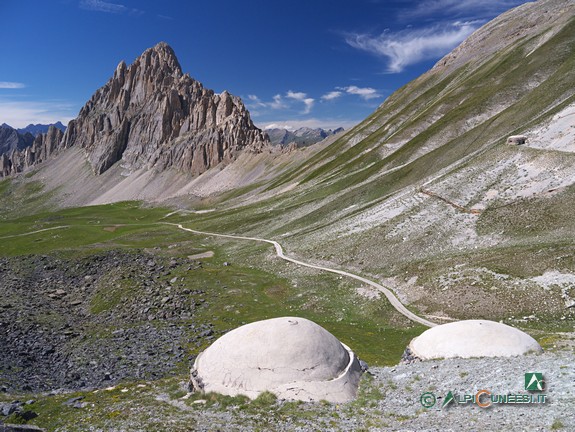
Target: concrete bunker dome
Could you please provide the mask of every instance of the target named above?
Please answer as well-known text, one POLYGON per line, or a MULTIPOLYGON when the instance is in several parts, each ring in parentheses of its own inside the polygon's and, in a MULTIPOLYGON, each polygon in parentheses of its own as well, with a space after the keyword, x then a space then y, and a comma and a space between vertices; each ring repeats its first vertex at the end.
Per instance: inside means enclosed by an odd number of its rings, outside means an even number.
POLYGON ((488 320, 465 320, 456 322, 440 325, 427 330, 411 341, 408 347, 413 355, 423 360, 444 358, 497 357, 508 357, 522 355, 532 352, 542 352, 541 346, 530 336, 524 332, 508 325, 488 320))
POLYGON ((311 401, 324 399, 333 402, 344 402, 354 399, 362 372, 359 361, 351 349, 322 327, 307 319, 295 317, 281 317, 247 324, 229 332, 218 339, 197 357, 192 372, 192 386, 206 392, 216 392, 228 395, 243 394, 251 398, 257 397, 261 392, 269 391, 284 399, 311 401))

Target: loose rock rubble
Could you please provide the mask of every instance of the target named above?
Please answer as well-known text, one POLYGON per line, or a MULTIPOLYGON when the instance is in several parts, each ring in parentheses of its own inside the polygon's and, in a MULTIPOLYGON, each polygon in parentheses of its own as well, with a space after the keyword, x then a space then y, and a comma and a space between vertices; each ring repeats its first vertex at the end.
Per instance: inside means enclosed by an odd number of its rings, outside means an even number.
POLYGON ((3 353, 0 357, 0 391, 41 391, 60 388, 80 388, 113 383, 123 379, 150 379, 164 376, 179 364, 187 364, 194 359, 189 358, 185 347, 199 345, 201 340, 214 338, 211 323, 194 321, 195 312, 206 304, 206 292, 199 290, 193 291, 167 281, 173 269, 182 268, 192 274, 197 265, 186 260, 162 258, 142 252, 110 251, 87 257, 66 259, 49 256, 29 256, 0 259, 0 343, 3 353))

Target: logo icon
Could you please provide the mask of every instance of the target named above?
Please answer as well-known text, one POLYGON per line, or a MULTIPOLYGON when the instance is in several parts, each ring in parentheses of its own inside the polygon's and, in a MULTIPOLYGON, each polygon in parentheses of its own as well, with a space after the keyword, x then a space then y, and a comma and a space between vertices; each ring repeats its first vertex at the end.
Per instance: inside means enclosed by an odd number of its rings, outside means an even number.
POLYGON ((545 387, 545 382, 543 378, 543 374, 535 372, 525 373, 525 390, 530 391, 543 391, 545 387))
POLYGON ((450 403, 454 401, 454 396, 452 392, 453 391, 449 391, 444 400, 442 406, 442 408, 444 408, 450 403))
POLYGON ((428 408, 428 409, 434 406, 436 402, 436 398, 434 394, 431 392, 426 392, 421 395, 420 400, 421 403, 424 408, 428 408))

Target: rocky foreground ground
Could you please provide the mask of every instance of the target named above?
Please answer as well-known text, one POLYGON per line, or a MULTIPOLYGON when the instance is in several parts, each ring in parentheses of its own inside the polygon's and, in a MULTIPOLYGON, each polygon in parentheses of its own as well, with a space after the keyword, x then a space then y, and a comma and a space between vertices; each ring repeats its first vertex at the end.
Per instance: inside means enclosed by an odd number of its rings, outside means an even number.
POLYGON ((210 323, 195 320, 196 312, 206 304, 206 295, 202 290, 191 291, 182 287, 173 273, 178 268, 192 273, 201 263, 174 258, 168 259, 144 252, 108 251, 84 257, 27 256, 0 259, 0 344, 2 352, 0 356, 0 391, 44 391, 62 388, 72 389, 113 384, 126 379, 150 379, 162 377, 178 368, 182 371, 188 368, 190 347, 214 337, 210 323))
MULTIPOLYGON (((365 379, 357 401, 346 405, 316 404, 303 404, 300 408, 300 416, 276 417, 276 422, 267 423, 264 429, 283 430, 374 430, 415 431, 464 431, 497 430, 532 431, 575 430, 575 417, 572 410, 575 405, 575 367, 573 363, 573 353, 564 351, 522 357, 490 359, 457 359, 424 362, 381 368, 373 368, 365 379), (541 392, 532 392, 533 395, 546 394, 546 404, 494 404, 487 408, 481 408, 472 403, 461 404, 453 402, 442 408, 443 402, 450 390, 460 401, 466 394, 474 396, 480 390, 488 390, 494 395, 527 394, 524 381, 526 372, 542 372, 547 387, 541 392), (436 399, 435 405, 429 408, 422 406, 422 394, 432 392, 436 399)), ((243 416, 238 410, 219 411, 213 410, 196 410, 186 415, 194 419, 197 430, 259 430, 258 417, 243 416)), ((423 398, 423 403, 433 399, 423 398)))
POLYGON ((0 432, 4 423, 26 422, 49 431, 254 431, 261 430, 298 431, 318 430, 335 431, 360 430, 439 431, 520 430, 530 431, 575 430, 575 371, 573 346, 559 346, 542 354, 511 358, 439 360, 372 368, 363 376, 357 400, 346 404, 283 402, 270 393, 254 401, 241 397, 232 398, 219 395, 187 394, 187 372, 194 348, 217 337, 211 323, 198 320, 198 314, 212 299, 202 291, 189 291, 178 279, 179 271, 195 272, 202 264, 191 259, 161 257, 145 250, 129 251, 113 250, 85 256, 32 256, 0 259, 0 347, 0 432), (472 399, 482 389, 498 395, 546 395, 546 404, 493 404, 488 408, 482 408, 471 402, 458 404, 467 396, 472 399), (541 373, 545 381, 544 391, 528 393, 525 389, 525 373, 541 373), (443 407, 450 391, 456 399, 443 407))
MULTIPOLYGON (((34 406, 44 404, 47 398, 60 407, 60 425, 47 430, 72 431, 138 431, 142 430, 183 431, 256 431, 261 430, 296 431, 320 430, 325 431, 468 431, 501 430, 526 431, 575 430, 573 410, 575 403, 575 369, 572 351, 558 351, 512 358, 437 360, 372 369, 364 376, 357 400, 348 404, 309 403, 278 401, 271 394, 252 402, 240 397, 233 398, 211 395, 186 395, 183 390, 184 382, 176 380, 170 383, 120 384, 112 388, 95 390, 82 394, 54 394, 28 406, 21 402, 22 410, 34 410, 34 406), (486 409, 471 403, 456 403, 468 395, 475 396, 479 390, 488 390, 494 395, 527 395, 546 395, 546 404, 494 404, 486 409), (544 390, 540 392, 525 391, 525 373, 541 372, 545 381, 544 390), (455 397, 454 401, 442 407, 450 390, 455 397), (427 409, 433 399, 428 393, 434 394, 435 404, 427 409)), ((41 426, 43 413, 39 409, 40 415, 32 422, 41 426)), ((480 400, 485 403, 488 399, 483 396, 480 400)))

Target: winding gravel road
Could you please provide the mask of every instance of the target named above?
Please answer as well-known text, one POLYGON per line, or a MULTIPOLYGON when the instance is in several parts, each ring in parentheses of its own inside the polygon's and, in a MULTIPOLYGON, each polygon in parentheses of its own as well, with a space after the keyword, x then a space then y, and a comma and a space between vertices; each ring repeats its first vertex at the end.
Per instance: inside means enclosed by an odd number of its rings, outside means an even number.
POLYGON ((436 324, 418 316, 406 308, 398 299, 392 291, 380 284, 355 274, 346 271, 330 268, 308 263, 286 256, 280 244, 276 241, 266 239, 208 232, 186 228, 180 224, 171 223, 165 222, 165 224, 176 226, 180 229, 186 231, 196 234, 214 236, 231 239, 255 241, 268 243, 274 246, 277 256, 284 260, 291 262, 298 265, 337 274, 358 280, 373 287, 384 294, 391 304, 397 311, 411 320, 428 327, 434 327, 436 324))
MULTIPOLYGON (((254 241, 267 243, 274 246, 277 256, 284 260, 298 265, 341 275, 360 281, 374 288, 384 294, 394 308, 400 313, 409 319, 428 327, 434 327, 436 324, 418 316, 409 310, 402 304, 391 290, 376 282, 370 280, 358 275, 342 270, 330 268, 308 263, 286 256, 280 244, 276 241, 254 237, 249 237, 201 231, 187 228, 180 224, 165 222, 158 222, 161 224, 175 226, 182 230, 196 234, 213 236, 232 239, 254 241)), ((46 231, 67 228, 70 226, 58 226, 30 232, 2 237, 0 239, 20 236, 24 236, 46 231)), ((173 212, 167 215, 168 216, 177 212, 173 212)))

